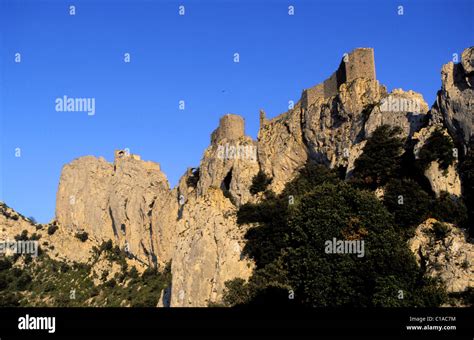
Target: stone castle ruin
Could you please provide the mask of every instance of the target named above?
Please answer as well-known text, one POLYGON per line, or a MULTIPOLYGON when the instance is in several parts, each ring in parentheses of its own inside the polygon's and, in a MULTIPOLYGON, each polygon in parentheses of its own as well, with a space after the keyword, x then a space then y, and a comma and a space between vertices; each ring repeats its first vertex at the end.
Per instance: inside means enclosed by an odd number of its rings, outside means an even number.
MULTIPOLYGON (((338 169, 342 175, 350 176, 355 160, 361 155, 368 137, 382 124, 401 127, 403 138, 411 139, 419 149, 437 126, 425 126, 428 122, 426 115, 429 109, 420 93, 395 89, 389 93, 376 79, 374 52, 372 48, 357 48, 345 56, 336 71, 322 83, 303 91, 301 98, 290 110, 268 120, 264 111, 260 111, 260 127, 257 141, 245 134, 244 117, 233 114, 223 116, 211 137, 211 142, 204 152, 198 167, 186 171, 175 188, 171 188, 158 163, 143 160, 126 150, 116 150, 113 164, 92 156, 81 157, 64 166, 59 184, 56 207, 56 222, 62 228, 80 229, 101 240, 112 240, 139 260, 160 268, 171 262, 172 283, 161 299, 160 306, 203 307, 222 300, 226 281, 236 278, 248 279, 252 273, 254 263, 243 255, 246 228, 237 223, 237 211, 242 204, 258 202, 259 197, 250 191, 255 177, 261 171, 271 179, 267 189, 280 194, 287 184, 309 160, 338 169), (74 204, 70 204, 70 197, 75 197, 74 204)), ((463 77, 457 84, 452 62, 444 67, 443 87, 431 112, 434 121, 443 122, 454 130, 450 133, 466 143, 472 134, 472 109, 473 88, 469 87, 474 71, 474 46, 463 53, 463 77)), ((425 174, 435 193, 438 187, 459 197, 460 182, 454 166, 445 178, 437 166, 425 174)))
POLYGON ((338 93, 339 87, 346 82, 350 82, 358 78, 364 78, 376 81, 376 78, 374 56, 374 52, 372 48, 358 48, 343 57, 337 70, 327 79, 323 82, 309 89, 303 90, 302 100, 303 106, 307 107, 315 102, 319 98, 326 98, 334 96, 338 93))

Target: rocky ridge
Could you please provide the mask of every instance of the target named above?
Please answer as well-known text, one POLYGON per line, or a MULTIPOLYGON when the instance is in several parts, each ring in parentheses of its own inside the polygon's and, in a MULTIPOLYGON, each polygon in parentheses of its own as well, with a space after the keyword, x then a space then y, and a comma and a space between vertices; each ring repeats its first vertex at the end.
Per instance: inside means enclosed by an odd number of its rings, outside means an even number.
MULTIPOLYGON (((88 156, 79 158, 64 166, 59 185, 56 208, 56 224, 66 233, 85 231, 98 240, 111 239, 144 264, 160 267, 171 261, 172 284, 162 296, 159 306, 204 306, 221 301, 225 281, 238 277, 246 279, 251 275, 253 263, 242 255, 244 228, 237 225, 235 213, 240 205, 257 200, 249 191, 253 177, 261 170, 272 179, 270 188, 278 193, 306 162, 311 159, 335 168, 342 168, 349 178, 355 160, 361 153, 367 137, 380 125, 387 124, 400 127, 405 138, 415 141, 420 148, 436 126, 445 126, 448 134, 465 148, 472 135, 473 67, 474 47, 464 50, 462 64, 449 63, 442 68, 442 88, 433 107, 429 108, 420 93, 398 89, 389 92, 376 80, 373 50, 366 48, 356 49, 344 57, 336 71, 324 82, 303 91, 301 98, 290 110, 272 119, 267 119, 264 111, 260 111, 260 127, 257 141, 246 135, 243 117, 232 114, 223 116, 217 129, 212 133, 210 146, 206 149, 199 166, 187 170, 175 188, 171 189, 165 176, 157 163, 146 162, 124 150, 116 151, 114 163, 108 163, 105 159, 88 156)), ((443 190, 459 196, 461 188, 455 164, 444 177, 434 163, 425 174, 436 193, 443 190)), ((419 236, 419 247, 430 241, 419 236)))

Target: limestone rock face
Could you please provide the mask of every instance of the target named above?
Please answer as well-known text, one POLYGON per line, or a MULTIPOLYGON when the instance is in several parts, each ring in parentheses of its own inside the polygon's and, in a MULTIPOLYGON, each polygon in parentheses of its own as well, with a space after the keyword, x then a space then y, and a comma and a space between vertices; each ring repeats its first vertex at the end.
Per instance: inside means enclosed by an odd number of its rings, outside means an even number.
MULTIPOLYGON (((443 69, 443 87, 431 111, 433 118, 426 128, 428 107, 421 95, 412 91, 394 90, 388 95, 386 88, 376 80, 373 49, 359 48, 346 55, 335 72, 323 82, 302 92, 301 98, 289 111, 271 119, 266 119, 264 111, 260 112, 260 128, 257 142, 245 134, 244 118, 230 113, 222 117, 216 130, 212 133, 210 145, 204 153, 198 168, 189 168, 172 191, 158 164, 143 161, 137 156, 118 150, 113 165, 102 158, 88 157, 80 158, 63 167, 57 198, 56 217, 58 224, 66 230, 84 230, 99 240, 111 239, 148 264, 161 266, 171 261, 172 284, 161 296, 160 306, 204 306, 221 300, 225 282, 238 277, 246 279, 251 275, 253 263, 242 256, 245 228, 236 224, 236 211, 240 205, 259 200, 249 192, 253 177, 261 170, 272 179, 270 188, 278 194, 309 159, 334 167, 346 167, 348 177, 367 140, 376 128, 383 124, 402 127, 404 137, 418 140, 414 150, 416 154, 434 129, 435 123, 446 124, 450 134, 465 143, 472 134, 472 48, 464 51, 462 65, 447 64, 443 69)), ((440 171, 436 164, 431 164, 426 174, 435 192, 446 191, 457 196, 460 192, 459 177, 453 167, 445 173, 440 171)), ((457 289, 465 279, 457 268, 457 264, 446 258, 449 276, 457 289)), ((412 246, 423 251, 429 244, 422 234, 417 235, 412 246)), ((461 235, 452 228, 453 244, 461 244, 461 235)))
POLYGON ((474 133, 474 129, 473 125, 474 119, 474 74, 473 70, 474 60, 474 47, 469 47, 462 54, 462 63, 456 64, 452 62, 444 65, 441 72, 442 77, 442 88, 438 93, 436 101, 432 109, 433 115, 444 122, 449 132, 456 142, 463 146, 464 153, 467 149, 471 138, 474 133))
POLYGON ((129 154, 124 151, 116 151, 114 164, 108 163, 105 159, 88 156, 77 159, 64 167, 62 172, 57 196, 56 213, 56 219, 59 225, 72 230, 84 230, 93 236, 103 240, 111 239, 142 261, 153 264, 162 264, 169 260, 169 256, 161 256, 159 262, 156 253, 158 245, 155 235, 157 227, 153 225, 153 210, 156 203, 158 211, 169 199, 170 191, 168 182, 157 163, 141 161, 138 156, 129 154))
POLYGON ((433 232, 433 226, 436 221, 435 219, 428 219, 417 228, 415 235, 409 242, 409 246, 414 255, 421 266, 426 268, 428 275, 435 277, 441 277, 445 283, 448 292, 461 292, 474 285, 474 268, 473 264, 474 258, 474 245, 466 241, 466 234, 462 229, 450 224, 445 224, 448 229, 446 237, 437 240, 433 232))
POLYGON ((465 49, 462 54, 462 65, 465 72, 468 76, 472 76, 472 74, 474 71, 474 47, 470 47, 470 48, 465 49))
POLYGON ((236 212, 238 206, 252 199, 249 189, 253 178, 258 172, 257 149, 256 143, 249 137, 244 135, 243 118, 233 115, 227 115, 222 118, 219 126, 213 133, 210 145, 205 151, 198 169, 188 169, 171 196, 177 195, 178 201, 178 210, 174 222, 170 220, 173 232, 169 235, 172 245, 171 267, 172 281, 171 288, 164 292, 160 300, 159 306, 185 307, 204 306, 221 300, 226 281, 239 277, 246 278, 251 275, 252 265, 249 260, 242 258, 242 251, 244 243, 243 235, 245 231, 236 224, 236 212))
MULTIPOLYGON (((438 161, 434 161, 429 164, 424 174, 430 183, 431 188, 438 198, 440 194, 443 191, 458 197, 462 195, 461 180, 458 171, 456 170, 458 161, 455 160, 454 164, 449 166, 447 170, 440 169, 438 161)), ((413 138, 416 142, 414 149, 415 158, 418 159, 420 151, 427 140, 435 130, 441 127, 440 125, 434 124, 421 129, 421 130, 413 135, 413 138)), ((442 129, 443 133, 450 138, 449 134, 446 129, 442 129)))
POLYGON ((244 245, 243 238, 244 231, 236 225, 236 207, 223 194, 221 189, 210 188, 205 195, 196 197, 192 196, 185 204, 178 228, 181 232, 178 237, 172 261, 172 281, 170 299, 170 306, 189 307, 206 306, 210 303, 221 301, 224 289, 224 283, 237 277, 246 278, 250 276, 253 267, 250 261, 242 257, 241 252, 244 245))
POLYGON ((371 112, 365 124, 365 137, 370 136, 377 127, 382 125, 399 126, 402 130, 402 136, 405 138, 411 138, 414 133, 422 128, 427 123, 427 114, 429 109, 421 94, 415 92, 410 90, 406 92, 400 89, 395 89, 380 101, 371 112))
POLYGON ((165 193, 159 198, 155 199, 151 211, 150 220, 151 224, 149 236, 150 244, 153 245, 152 254, 156 256, 156 260, 159 266, 163 267, 171 260, 175 245, 176 239, 178 232, 176 225, 178 217, 179 207, 179 199, 178 190, 174 188, 171 192, 165 193))
POLYGON ((90 156, 86 156, 75 160, 63 167, 56 199, 56 218, 59 223, 66 228, 73 230, 84 230, 91 234, 104 239, 113 239, 112 221, 108 205, 108 199, 110 184, 114 170, 113 165, 109 163, 103 158, 97 158, 90 156))
POLYGON ((318 98, 315 103, 308 107, 303 107, 302 111, 303 137, 309 153, 310 157, 321 163, 334 167, 341 165, 347 166, 347 159, 349 155, 349 151, 353 145, 359 143, 364 138, 364 125, 367 113, 367 109, 379 102, 383 89, 380 88, 377 81, 367 78, 357 78, 351 82, 342 84, 339 88, 339 92, 336 96, 327 98, 318 98))
POLYGON ((59 227, 51 236, 48 232, 49 225, 36 224, 20 215, 14 210, 5 205, 4 203, 0 202, 0 240, 6 240, 13 241, 15 236, 20 235, 25 230, 28 232, 27 236, 30 237, 35 233, 42 236, 38 241, 38 244, 41 249, 47 252, 50 257, 59 260, 70 262, 74 261, 83 263, 88 261, 91 255, 92 247, 100 245, 98 239, 91 237, 85 242, 81 242, 75 235, 74 231, 59 227))
POLYGON ((460 177, 458 173, 453 165, 449 166, 447 170, 440 169, 438 162, 432 162, 425 171, 425 175, 430 182, 431 188, 438 198, 443 190, 451 195, 457 196, 461 196, 461 184, 460 177))
MULTIPOLYGON (((133 155, 122 154, 115 157, 114 172, 109 185, 108 207, 112 220, 112 226, 114 237, 122 247, 127 248, 130 253, 142 259, 146 259, 154 264, 158 264, 158 258, 156 252, 158 248, 157 239, 154 235, 158 230, 152 223, 153 208, 155 204, 160 205, 166 199, 170 192, 169 184, 165 175, 161 171, 158 163, 141 161, 133 155)), ((167 260, 161 256, 160 261, 167 260)))
POLYGON ((263 110, 261 113, 261 122, 258 137, 258 157, 260 166, 263 172, 272 178, 271 189, 278 193, 282 191, 286 182, 292 179, 298 168, 302 167, 306 162, 308 158, 308 152, 303 140, 301 125, 301 106, 298 102, 293 109, 271 120, 266 121, 263 110))

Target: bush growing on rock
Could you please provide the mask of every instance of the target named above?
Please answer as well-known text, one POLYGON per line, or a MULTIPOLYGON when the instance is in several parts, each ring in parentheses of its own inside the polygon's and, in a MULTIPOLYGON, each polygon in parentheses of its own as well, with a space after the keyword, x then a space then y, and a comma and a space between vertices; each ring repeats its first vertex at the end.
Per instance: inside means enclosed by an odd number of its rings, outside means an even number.
POLYGON ((442 192, 439 198, 435 199, 432 206, 430 210, 431 217, 432 217, 440 221, 451 223, 456 225, 456 226, 464 228, 468 226, 468 214, 466 206, 460 198, 451 196, 446 192, 442 192))
POLYGON ((58 228, 58 226, 54 224, 53 224, 49 226, 47 231, 49 235, 53 235, 56 231, 58 228))
POLYGON ((77 232, 75 235, 75 237, 79 239, 82 242, 84 242, 88 240, 88 233, 84 231, 82 232, 77 232))
POLYGON ((449 166, 453 164, 455 158, 453 153, 454 145, 450 137, 444 134, 441 129, 436 129, 426 141, 419 153, 418 163, 423 172, 425 171, 431 162, 435 161, 439 162, 440 169, 447 170, 449 166))
POLYGON ((386 186, 383 199, 383 203, 388 210, 394 217, 395 224, 403 235, 407 238, 411 237, 415 228, 428 217, 430 205, 431 205, 431 198, 415 181, 408 179, 391 179, 386 186))
POLYGON ((436 240, 441 240, 445 238, 447 236, 449 232, 449 228, 445 223, 439 222, 435 222, 432 227, 432 231, 434 235, 436 240))
POLYGON ((260 171, 253 177, 252 182, 252 183, 249 190, 252 195, 265 191, 268 186, 271 182, 271 180, 262 170, 258 170, 260 171))

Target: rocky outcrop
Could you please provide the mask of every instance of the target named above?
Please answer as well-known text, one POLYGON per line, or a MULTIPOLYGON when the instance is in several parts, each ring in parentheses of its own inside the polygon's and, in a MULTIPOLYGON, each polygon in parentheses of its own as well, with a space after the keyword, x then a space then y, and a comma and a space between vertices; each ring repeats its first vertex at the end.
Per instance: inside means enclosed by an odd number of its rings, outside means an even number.
MULTIPOLYGON (((412 91, 394 90, 390 93, 376 79, 373 49, 359 48, 346 55, 335 72, 323 82, 302 92, 300 100, 288 111, 272 119, 267 119, 263 110, 260 114, 260 126, 257 142, 245 134, 244 118, 234 114, 222 116, 217 129, 211 134, 211 143, 205 151, 198 167, 188 169, 174 189, 170 189, 165 176, 157 163, 143 161, 137 156, 121 151, 117 152, 113 165, 102 158, 82 157, 64 166, 58 191, 56 214, 57 223, 66 230, 84 230, 100 240, 112 239, 139 259, 151 265, 161 266, 171 261, 172 284, 161 297, 160 306, 204 306, 221 300, 225 281, 240 277, 246 279, 252 273, 253 263, 242 256, 245 228, 236 224, 236 211, 241 204, 259 200, 249 192, 255 174, 261 170, 272 179, 270 188, 278 194, 308 160, 313 160, 331 167, 341 167, 349 177, 355 161, 360 155, 368 137, 382 124, 400 127, 408 140, 417 139, 415 153, 426 141, 437 122, 447 124, 450 134, 460 137, 464 144, 466 136, 472 134, 472 127, 467 122, 473 106, 468 102, 472 96, 472 49, 464 53, 462 65, 448 64, 444 69, 443 88, 431 113, 431 125, 427 127, 428 107, 421 95, 412 91)), ((459 177, 454 169, 442 172, 432 163, 426 174, 435 192, 446 191, 457 196, 460 192, 459 177)), ((417 246, 427 241, 419 234, 417 246)))
POLYGON ((448 292, 462 292, 470 287, 474 287, 474 245, 468 242, 466 238, 466 233, 461 229, 451 224, 443 223, 444 229, 436 230, 436 225, 437 221, 434 219, 428 219, 417 228, 414 236, 409 242, 409 246, 416 258, 419 264, 426 270, 427 274, 433 277, 439 277, 444 281, 448 292))
POLYGON ((365 124, 365 136, 369 137, 378 126, 386 124, 392 126, 399 126, 402 130, 402 137, 407 138, 411 138, 415 132, 421 129, 428 122, 427 114, 429 110, 427 103, 423 99, 422 95, 411 90, 406 92, 401 89, 394 89, 392 92, 382 99, 380 103, 373 108, 365 124))
POLYGON ((442 86, 441 90, 438 92, 436 102, 433 106, 432 113, 435 119, 443 122, 448 129, 449 133, 462 148, 461 151, 465 153, 469 145, 469 142, 474 133, 474 73, 473 69, 474 61, 474 47, 469 47, 462 54, 462 62, 457 64, 450 62, 444 65, 441 72, 442 86))
POLYGON ((97 158, 90 156, 86 156, 75 160, 70 163, 65 165, 62 170, 56 200, 56 219, 63 227, 73 230, 78 230, 83 229, 99 238, 108 239, 113 239, 112 219, 108 207, 108 198, 110 187, 110 183, 114 170, 113 165, 109 163, 103 158, 97 158))
POLYGON ((245 203, 251 199, 249 188, 252 182, 252 178, 258 173, 259 167, 257 159, 257 146, 250 136, 245 136, 244 131, 244 119, 238 115, 228 114, 221 118, 219 126, 212 134, 211 140, 211 144, 205 151, 199 167, 199 178, 197 186, 197 194, 202 195, 206 194, 210 188, 219 188, 232 197, 232 201, 238 205, 245 203))
POLYGON ((284 188, 284 184, 293 178, 298 168, 302 167, 306 162, 308 158, 308 152, 303 140, 301 120, 301 104, 297 103, 293 109, 271 120, 266 121, 265 112, 261 111, 261 120, 258 136, 258 157, 260 166, 263 172, 272 178, 271 189, 278 193, 284 188))
POLYGON ((245 230, 237 226, 235 213, 237 208, 224 195, 221 189, 211 188, 204 195, 191 198, 186 204, 181 218, 178 224, 179 233, 172 261, 172 281, 170 299, 170 305, 185 307, 206 306, 211 303, 218 302, 222 299, 225 281, 238 277, 245 278, 250 276, 253 267, 250 261, 242 257, 242 250, 244 245, 243 236, 245 230))
POLYGON ((157 163, 142 161, 137 155, 131 155, 124 151, 116 151, 114 164, 108 163, 105 159, 88 156, 77 159, 64 167, 61 175, 56 204, 56 219, 59 225, 67 229, 76 230, 82 230, 102 240, 112 239, 134 257, 151 264, 162 264, 169 260, 170 254, 160 253, 161 257, 157 257, 158 241, 154 234, 160 234, 160 229, 168 229, 168 225, 153 225, 153 213, 160 215, 164 211, 170 211, 163 208, 170 199, 170 191, 168 182, 157 163))
MULTIPOLYGON (((438 198, 443 191, 455 196, 461 196, 461 180, 458 171, 456 170, 458 161, 455 159, 454 164, 450 165, 447 169, 441 169, 437 160, 430 163, 424 173, 430 184, 432 190, 438 198)), ((415 159, 418 159, 420 151, 428 139, 437 129, 441 129, 446 137, 451 138, 446 129, 443 129, 441 125, 433 124, 422 129, 414 134, 413 138, 416 142, 414 149, 414 153, 415 159)))
POLYGON ((238 206, 252 199, 249 189, 253 178, 258 172, 257 151, 256 143, 244 133, 244 121, 240 116, 228 114, 221 119, 219 126, 212 134, 211 144, 205 151, 198 169, 189 170, 181 179, 177 188, 179 203, 177 220, 172 228, 176 231, 175 244, 171 265, 172 283, 170 288, 161 298, 160 306, 206 306, 211 303, 219 302, 224 291, 224 282, 239 277, 245 278, 251 275, 252 265, 250 261, 242 257, 244 228, 239 227, 236 222, 236 213, 238 206))
POLYGON ((80 241, 75 235, 74 231, 63 228, 59 228, 53 224, 45 225, 41 224, 37 224, 21 215, 0 201, 0 240, 5 241, 14 241, 16 236, 21 235, 25 230, 27 233, 26 237, 30 238, 35 234, 39 236, 38 245, 42 250, 47 252, 50 257, 58 260, 70 262, 74 261, 83 263, 88 261, 92 254, 92 247, 100 244, 98 239, 92 236, 85 242, 80 241), (48 232, 49 227, 54 228, 54 232, 48 232))
POLYGON ((448 193, 451 195, 459 197, 461 196, 461 182, 460 177, 454 166, 450 165, 446 170, 441 169, 439 163, 435 161, 431 163, 428 167, 425 172, 425 177, 430 181, 431 188, 438 198, 443 191, 448 193))
POLYGON ((373 49, 361 48, 353 51, 343 58, 339 67, 326 81, 309 89, 304 90, 300 100, 293 109, 268 121, 262 111, 258 142, 259 163, 263 171, 273 179, 271 186, 274 191, 279 192, 284 186, 309 159, 334 167, 344 167, 349 177, 355 160, 361 154, 365 141, 378 126, 385 124, 401 127, 405 138, 409 138, 425 124, 427 119, 428 106, 421 95, 415 92, 396 89, 388 95, 385 87, 376 80, 373 49))

